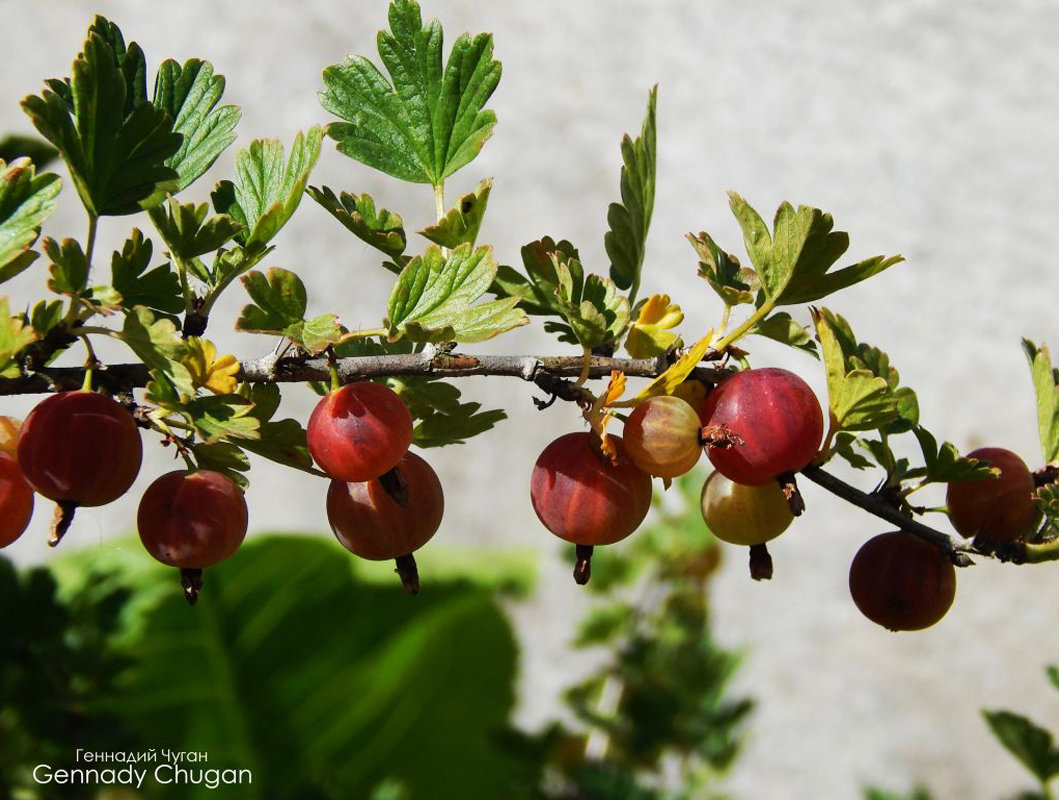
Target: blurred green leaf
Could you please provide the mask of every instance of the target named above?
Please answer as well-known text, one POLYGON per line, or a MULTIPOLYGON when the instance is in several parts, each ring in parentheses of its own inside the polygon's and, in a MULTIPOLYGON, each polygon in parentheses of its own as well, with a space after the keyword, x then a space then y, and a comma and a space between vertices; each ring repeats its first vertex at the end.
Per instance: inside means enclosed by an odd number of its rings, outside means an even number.
POLYGON ((635 300, 639 287, 646 246, 646 241, 654 204, 656 168, 656 115, 657 85, 650 90, 647 109, 640 136, 634 140, 625 134, 621 143, 623 165, 620 178, 621 203, 610 203, 607 217, 609 229, 604 238, 605 249, 610 260, 610 278, 619 289, 628 290, 630 303, 635 300))
POLYGON ((994 735, 1009 752, 1014 756, 1043 784, 1059 774, 1059 750, 1055 747, 1051 733, 1041 728, 1026 718, 1008 711, 995 711, 983 710, 982 714, 994 735))
POLYGON ((19 158, 29 158, 32 162, 36 169, 43 169, 60 155, 56 149, 43 140, 36 137, 15 134, 0 137, 0 160, 10 164, 19 158))
POLYGON ((1039 346, 1024 338, 1021 343, 1030 365, 1036 398, 1039 433, 1042 450, 1046 463, 1051 463, 1059 460, 1059 370, 1053 367, 1049 349, 1044 345, 1039 346))
POLYGON ((39 254, 30 249, 37 240, 43 221, 51 215, 57 206, 57 196, 61 188, 61 182, 56 175, 49 173, 36 174, 34 163, 25 158, 20 158, 7 163, 0 158, 0 282, 6 281, 25 270, 38 258, 39 254))
POLYGON ((393 0, 389 7, 390 30, 378 33, 378 53, 392 80, 387 80, 372 62, 361 56, 351 56, 343 63, 327 67, 323 74, 325 87, 319 98, 324 108, 346 122, 330 123, 326 133, 336 141, 340 152, 399 179, 437 185, 475 157, 489 137, 496 120, 494 112, 482 109, 500 80, 501 64, 492 58, 493 41, 491 34, 458 37, 443 68, 443 32, 437 19, 423 25, 419 5, 413 0, 393 0))

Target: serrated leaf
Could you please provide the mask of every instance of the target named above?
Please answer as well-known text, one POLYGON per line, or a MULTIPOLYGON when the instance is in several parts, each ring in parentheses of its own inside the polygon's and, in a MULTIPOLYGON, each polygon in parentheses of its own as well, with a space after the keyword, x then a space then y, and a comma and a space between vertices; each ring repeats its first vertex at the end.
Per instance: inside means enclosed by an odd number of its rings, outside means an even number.
POLYGON ((187 397, 194 397, 195 388, 190 374, 182 362, 187 349, 173 320, 156 317, 151 310, 143 306, 136 306, 126 310, 126 316, 121 338, 148 367, 163 374, 181 394, 187 397))
MULTIPOLYGON (((617 339, 625 330, 629 323, 631 316, 628 298, 619 294, 613 281, 592 273, 586 277, 579 261, 559 253, 550 254, 558 283, 556 294, 560 313, 577 343, 589 350, 617 339)), ((546 324, 546 330, 562 330, 556 326, 546 324)), ((570 341, 569 337, 559 337, 564 341, 570 341)))
POLYGON ((679 335, 670 330, 684 320, 684 315, 679 305, 671 302, 668 295, 653 295, 640 305, 636 321, 632 324, 625 342, 626 351, 634 358, 648 358, 663 354, 678 346, 681 340, 679 335))
POLYGON ((344 334, 337 317, 333 314, 324 314, 305 321, 298 330, 292 331, 288 329, 287 335, 297 344, 311 355, 315 355, 321 353, 329 347, 341 341, 344 334))
POLYGON ((125 306, 142 305, 166 313, 175 314, 185 309, 180 284, 169 263, 147 270, 154 250, 150 239, 145 239, 140 229, 134 229, 120 251, 114 251, 111 260, 111 284, 120 295, 125 306))
POLYGON ((498 422, 506 418, 505 411, 497 410, 481 411, 481 404, 476 402, 461 403, 461 391, 455 386, 446 382, 415 376, 388 379, 387 383, 399 394, 408 407, 415 421, 413 444, 423 448, 459 444, 494 427, 498 422))
POLYGON ((697 236, 689 233, 687 238, 699 256, 699 276, 703 278, 727 306, 754 303, 756 292, 760 285, 757 274, 751 269, 743 268, 738 259, 722 250, 706 232, 700 232, 697 236))
POLYGON ((37 338, 41 338, 53 329, 61 324, 64 313, 64 307, 62 299, 51 301, 40 301, 34 305, 27 315, 29 323, 36 333, 37 338))
POLYGON ((238 395, 230 394, 197 397, 183 404, 181 412, 192 424, 203 442, 209 444, 229 439, 239 439, 241 447, 244 440, 257 440, 260 435, 261 422, 253 414, 253 403, 238 395))
POLYGON ((297 208, 305 191, 309 175, 319 156, 323 129, 314 125, 307 133, 298 133, 293 142, 289 159, 285 161, 285 152, 282 143, 275 139, 253 140, 248 149, 240 150, 236 157, 236 180, 220 182, 212 194, 215 210, 230 216, 246 228, 235 237, 245 247, 263 247, 272 239, 291 217, 297 208))
POLYGON ((73 76, 69 84, 52 80, 40 96, 28 96, 21 103, 37 130, 61 151, 81 200, 91 216, 121 215, 133 213, 161 201, 165 192, 176 189, 178 173, 164 163, 181 147, 182 135, 173 131, 170 115, 146 101, 141 51, 133 43, 126 52, 119 30, 102 17, 97 17, 73 66, 73 76))
POLYGON ((241 276, 261 262, 275 249, 271 246, 264 248, 257 246, 244 248, 237 245, 227 249, 218 250, 214 258, 212 268, 196 270, 196 276, 210 287, 211 295, 215 296, 236 278, 241 276))
POLYGON ((828 272, 848 248, 848 235, 843 232, 833 232, 833 217, 817 209, 801 205, 796 210, 788 203, 781 204, 775 215, 772 233, 755 210, 735 192, 729 192, 730 206, 743 231, 746 248, 766 294, 775 304, 784 305, 812 302, 866 279, 903 260, 901 256, 887 258, 878 256, 833 272, 828 272))
POLYGON ((255 270, 248 273, 240 279, 254 303, 244 307, 235 325, 236 329, 256 333, 281 333, 287 328, 302 322, 307 306, 307 295, 303 282, 295 273, 276 267, 270 267, 267 275, 255 270))
POLYGON ((196 463, 200 469, 206 469, 222 473, 238 485, 241 490, 245 491, 249 486, 249 481, 245 474, 250 468, 249 460, 243 451, 237 446, 229 442, 216 442, 211 444, 195 443, 190 446, 194 455, 196 463))
POLYGON ((557 297, 559 279, 552 256, 556 254, 559 259, 579 261, 578 251, 568 240, 562 240, 557 243, 549 236, 521 247, 521 256, 526 272, 525 277, 509 266, 499 266, 496 277, 489 291, 498 297, 517 297, 521 302, 519 308, 532 315, 561 315, 562 307, 557 297))
POLYGON ((1045 462, 1049 464, 1059 460, 1059 370, 1053 367, 1049 349, 1044 345, 1037 346, 1028 339, 1022 339, 1022 346, 1029 362, 1036 398, 1039 435, 1045 462))
POLYGON ((946 440, 939 449, 934 436, 920 425, 914 425, 911 430, 919 443, 924 459, 926 472, 925 477, 927 482, 946 483, 979 480, 999 475, 999 470, 988 466, 984 461, 960 456, 956 447, 946 440))
POLYGON ((458 203, 451 209, 436 223, 420 231, 421 235, 444 248, 454 249, 461 244, 468 244, 474 247, 486 209, 492 185, 492 179, 483 179, 474 191, 461 197, 458 203))
POLYGON ((165 110, 173 121, 173 130, 184 137, 179 148, 164 163, 178 173, 177 190, 183 190, 208 170, 222 153, 236 139, 235 128, 241 116, 240 108, 230 105, 217 107, 226 85, 224 76, 214 74, 212 63, 190 58, 182 66, 173 60, 166 60, 160 65, 156 78, 153 102, 155 107, 165 110))
POLYGON ((30 249, 37 240, 43 221, 52 214, 57 206, 57 196, 61 188, 61 182, 57 175, 49 173, 36 174, 34 164, 27 158, 20 158, 7 163, 0 159, 0 283, 8 280, 23 271, 38 258, 38 254, 30 249))
POLYGON ((983 710, 982 714, 994 735, 1007 750, 1014 756, 1044 785, 1059 773, 1059 750, 1055 747, 1051 733, 1041 728, 1023 716, 1007 711, 995 711, 983 710))
POLYGON ((390 30, 378 34, 378 50, 391 82, 367 59, 356 55, 323 70, 325 89, 320 95, 321 106, 345 121, 329 124, 327 134, 337 142, 339 151, 365 164, 403 180, 436 185, 477 156, 497 121, 494 112, 482 109, 500 80, 501 65, 492 58, 493 41, 491 34, 462 35, 455 41, 446 64, 442 66, 443 34, 437 19, 423 25, 419 5, 413 0, 394 0, 389 7, 390 30))
POLYGON ((9 310, 9 299, 5 296, 0 296, 0 375, 6 376, 19 373, 14 361, 19 352, 31 343, 36 340, 37 336, 33 328, 26 325, 21 318, 11 316, 9 310))
POLYGON ((311 468, 314 464, 306 443, 306 432, 296 420, 284 419, 278 421, 262 423, 259 430, 259 438, 251 440, 241 440, 239 444, 242 448, 282 465, 304 470, 311 468))
POLYGON ((650 90, 647 109, 640 136, 633 141, 628 135, 624 136, 621 145, 623 165, 620 178, 621 203, 611 203, 607 216, 609 229, 604 238, 605 249, 610 260, 610 277, 618 288, 629 291, 630 302, 635 300, 639 285, 654 202, 656 169, 656 121, 657 85, 650 90))
POLYGON ((177 259, 187 261, 216 250, 228 242, 244 229, 242 225, 230 216, 222 214, 207 218, 209 209, 208 204, 181 203, 170 197, 167 204, 150 209, 151 218, 172 256, 177 259))
POLYGON ((231 394, 235 392, 238 384, 236 377, 241 369, 239 362, 234 355, 226 354, 218 357, 215 344, 209 340, 191 336, 184 340, 186 351, 182 361, 190 374, 194 388, 205 388, 216 394, 231 394))
POLYGON ((414 341, 442 341, 475 342, 484 340, 528 322, 525 313, 514 307, 518 299, 512 298, 473 305, 490 286, 498 270, 489 246, 472 250, 470 245, 461 245, 446 256, 437 246, 432 245, 423 256, 414 258, 402 271, 391 293, 386 324, 393 339, 403 335, 414 341))
POLYGON ((63 239, 61 244, 49 237, 42 240, 42 248, 51 262, 49 269, 50 277, 46 286, 55 293, 77 296, 86 289, 90 265, 79 243, 72 239, 63 239))
POLYGON ((794 348, 801 350, 819 358, 817 347, 806 328, 799 324, 786 312, 776 312, 755 325, 747 333, 760 335, 794 348))
POLYGON ((278 409, 281 398, 281 394, 278 384, 269 382, 251 384, 247 383, 241 384, 238 390, 239 394, 254 403, 254 415, 263 423, 270 421, 278 409))
POLYGON ((850 368, 843 348, 844 333, 849 330, 844 320, 825 309, 812 309, 813 319, 821 346, 827 379, 830 414, 834 430, 871 430, 887 424, 897 416, 897 403, 886 379, 877 376, 867 369, 850 368))
POLYGON ((377 209, 373 198, 369 194, 354 195, 343 191, 337 198, 331 189, 326 186, 322 188, 309 187, 306 192, 318 203, 360 239, 394 259, 398 258, 405 250, 407 241, 402 218, 397 214, 381 208, 377 209))
POLYGON ((710 330, 684 354, 679 358, 660 375, 649 383, 628 405, 637 405, 648 398, 659 395, 673 394, 698 365, 709 350, 714 331, 710 330))

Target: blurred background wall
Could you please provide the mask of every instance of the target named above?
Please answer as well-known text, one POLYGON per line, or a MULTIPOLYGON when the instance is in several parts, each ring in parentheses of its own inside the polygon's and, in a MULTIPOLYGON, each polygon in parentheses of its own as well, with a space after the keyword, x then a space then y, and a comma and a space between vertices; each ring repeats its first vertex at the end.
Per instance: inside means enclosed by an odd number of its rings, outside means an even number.
MULTIPOLYGON (((918 390, 924 424, 965 451, 983 443, 1009 447, 1038 467, 1035 408, 1020 336, 1058 345, 1059 233, 1059 58, 1059 8, 1047 3, 915 0, 871 4, 790 0, 770 2, 602 2, 434 0, 423 11, 442 20, 450 42, 459 31, 493 31, 505 74, 491 104, 500 122, 480 157, 448 183, 450 200, 487 175, 496 179, 481 240, 494 244, 499 262, 517 265, 519 246, 546 234, 573 240, 591 271, 606 272, 602 240, 607 204, 618 197, 619 137, 639 130, 650 85, 659 83, 658 191, 643 290, 670 292, 685 310, 684 337, 693 340, 716 321, 720 306, 699 278, 685 232, 707 230, 729 251, 744 253, 724 191, 736 189, 768 217, 781 200, 821 206, 851 235, 850 261, 881 253, 903 253, 908 262, 830 300, 862 339, 888 350, 905 383, 918 390)), ((1018 766, 990 738, 978 714, 982 706, 1021 709, 1054 728, 1059 707, 1043 687, 1042 666, 1059 658, 1052 622, 1059 594, 1055 568, 983 564, 961 572, 956 606, 934 630, 892 635, 863 620, 847 596, 847 566, 858 545, 885 526, 810 485, 804 488, 809 511, 773 548, 777 577, 769 584, 750 582, 741 552, 731 551, 715 588, 715 629, 722 642, 747 653, 736 688, 759 699, 745 753, 727 785, 741 798, 849 798, 870 782, 900 789, 923 780, 942 797, 993 798, 1025 784, 1018 766)), ((0 0, 5 43, 0 81, 0 132, 32 132, 17 103, 46 77, 65 75, 94 13, 104 13, 144 47, 152 71, 163 58, 207 58, 229 80, 225 100, 243 107, 238 147, 257 137, 290 138, 328 116, 316 102, 322 68, 352 53, 374 54, 374 33, 386 24, 384 0, 148 3, 129 0, 0 0)), ((559 711, 556 695, 585 665, 565 647, 580 597, 556 542, 539 526, 528 501, 527 478, 536 455, 552 437, 581 425, 575 409, 559 405, 537 413, 527 386, 513 379, 464 381, 464 395, 507 409, 510 419, 489 435, 428 455, 445 483, 449 508, 439 538, 488 551, 516 546, 540 549, 546 557, 536 598, 512 609, 524 648, 519 723, 533 729, 559 711)), ((269 264, 295 269, 307 282, 312 311, 336 311, 350 327, 375 326, 384 314, 390 278, 370 251, 309 200, 277 239, 269 264)), ((250 492, 251 530, 327 530, 321 481, 255 462, 250 492)), ((371 194, 415 230, 431 220, 430 188, 404 186, 342 157, 327 143, 310 183, 371 194)), ((110 507, 82 510, 65 547, 107 548, 109 537, 131 531, 138 494, 171 463, 171 452, 149 446, 147 462, 133 491, 110 507)), ((223 351, 262 356, 273 341, 225 329, 245 300, 237 287, 222 301, 209 334, 223 351)), ((795 368, 823 395, 822 370, 810 357, 755 342, 753 364, 795 368)), ((564 348, 529 326, 481 347, 490 352, 558 353, 564 348)), ((41 502, 31 531, 7 552, 22 564, 47 561, 45 535, 50 509, 41 502)), ((45 234, 83 236, 85 221, 74 192, 67 191, 45 234)), ((119 247, 131 223, 148 230, 146 217, 104 220, 96 253, 119 247)), ((42 269, 32 269, 7 285, 15 308, 42 294, 42 269)), ((232 172, 234 148, 187 195, 204 202, 213 183, 232 172)), ((305 420, 316 398, 306 389, 292 389, 285 410, 305 420)), ((24 415, 35 398, 5 399, 2 413, 24 415)), ((119 346, 104 357, 125 359, 119 346)), ((852 477, 868 490, 872 477, 852 477)))

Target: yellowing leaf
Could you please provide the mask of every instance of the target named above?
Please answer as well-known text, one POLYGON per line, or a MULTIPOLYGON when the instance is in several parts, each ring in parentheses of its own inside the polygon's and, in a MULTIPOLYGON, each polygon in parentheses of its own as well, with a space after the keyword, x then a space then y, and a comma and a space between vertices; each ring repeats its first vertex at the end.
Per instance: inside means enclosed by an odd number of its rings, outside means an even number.
POLYGON ((599 436, 603 453, 613 462, 617 459, 617 451, 612 442, 606 433, 606 429, 612 417, 610 409, 618 400, 624 392, 627 377, 620 370, 613 370, 606 389, 583 414, 593 432, 599 436))
POLYGON ((626 339, 625 348, 633 358, 647 358, 660 355, 679 345, 679 335, 669 331, 681 322, 685 318, 679 305, 670 302, 670 296, 657 294, 650 297, 640 308, 638 319, 634 323, 626 339))
POLYGON ((620 405, 634 406, 653 396, 673 394, 691 373, 710 349, 710 344, 713 337, 712 328, 690 349, 665 371, 640 392, 632 401, 626 401, 620 405))
POLYGON ((183 362, 191 375, 195 389, 203 387, 217 394, 231 394, 236 390, 237 382, 236 376, 241 368, 235 355, 226 354, 217 359, 215 346, 211 341, 193 336, 186 340, 187 352, 183 362))

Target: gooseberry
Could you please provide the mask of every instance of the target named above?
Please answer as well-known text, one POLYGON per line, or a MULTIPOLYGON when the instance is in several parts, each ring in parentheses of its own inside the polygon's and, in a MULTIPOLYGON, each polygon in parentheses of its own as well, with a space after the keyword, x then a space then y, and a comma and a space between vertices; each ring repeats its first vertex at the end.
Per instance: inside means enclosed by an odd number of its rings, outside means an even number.
POLYGON ((702 452, 700 437, 701 423, 697 411, 685 400, 675 396, 663 395, 649 398, 634 409, 624 425, 623 438, 626 453, 639 469, 654 476, 673 478, 684 474, 694 467, 702 452))
POLYGON ((407 590, 415 595, 419 589, 418 578, 412 554, 432 538, 440 526, 444 509, 444 498, 441 484, 435 472, 427 462, 415 453, 406 452, 395 467, 384 475, 365 482, 347 482, 332 479, 328 490, 326 503, 328 520, 337 539, 345 548, 356 555, 369 560, 397 559, 398 571, 407 590))
POLYGON ((968 457, 988 461, 989 465, 1000 470, 1000 475, 973 481, 949 483, 947 489, 947 505, 949 517, 956 530, 964 536, 999 543, 1011 542, 1029 535, 1034 529, 1037 517, 1037 509, 1034 500, 1035 486, 1033 477, 1028 467, 1018 455, 1004 448, 986 447, 967 453, 968 457))
POLYGON ((166 473, 151 483, 142 496, 138 509, 137 524, 140 540, 152 557, 164 564, 181 568, 188 600, 193 603, 201 586, 201 570, 226 560, 238 549, 245 537, 248 523, 247 505, 242 491, 230 478, 216 471, 201 469, 191 472, 180 470, 166 473))
POLYGON ((15 459, 6 453, 0 453, 0 548, 5 547, 18 539, 28 526, 32 515, 34 500, 33 490, 25 479, 15 459))
POLYGON ((307 428, 307 445, 316 463, 332 478, 347 482, 365 482, 378 477, 394 467, 407 451, 413 437, 413 423, 409 411, 399 396, 386 385, 369 381, 348 384, 322 398, 310 416, 307 428))
POLYGON ((701 511, 708 528, 719 539, 733 544, 749 546, 763 544, 777 537, 786 530, 795 518, 780 486, 775 481, 757 486, 735 483, 716 470, 707 479, 701 492, 701 511))
POLYGON ((603 545, 617 542, 631 534, 641 523, 649 510, 651 497, 651 481, 649 476, 636 467, 628 457, 621 436, 607 436, 617 453, 614 462, 601 451, 598 437, 588 432, 574 432, 563 435, 551 442, 538 457, 531 476, 531 501, 537 515, 546 528, 556 536, 579 545, 603 545))
POLYGON ((30 412, 22 426, 18 442, 18 461, 24 477, 39 494, 58 503, 59 509, 50 543, 57 544, 72 520, 74 510, 80 506, 100 506, 112 502, 128 490, 138 474, 142 459, 142 444, 137 426, 130 413, 119 403, 106 395, 87 391, 72 391, 54 394, 42 401, 30 412))
POLYGON ((708 396, 704 411, 706 435, 719 443, 708 448, 708 457, 716 469, 731 480, 746 485, 762 485, 787 472, 796 472, 806 466, 817 453, 823 430, 823 418, 819 404, 811 388, 800 377, 786 370, 775 368, 764 368, 737 372, 722 380, 708 396))
POLYGON ((868 619, 892 631, 912 631, 930 627, 945 615, 953 603, 956 585, 955 569, 950 558, 934 545, 905 533, 897 531, 877 535, 864 544, 853 559, 849 575, 850 592, 857 607, 868 619))

